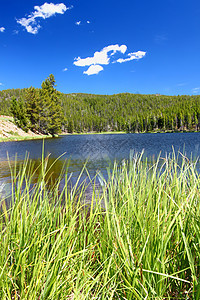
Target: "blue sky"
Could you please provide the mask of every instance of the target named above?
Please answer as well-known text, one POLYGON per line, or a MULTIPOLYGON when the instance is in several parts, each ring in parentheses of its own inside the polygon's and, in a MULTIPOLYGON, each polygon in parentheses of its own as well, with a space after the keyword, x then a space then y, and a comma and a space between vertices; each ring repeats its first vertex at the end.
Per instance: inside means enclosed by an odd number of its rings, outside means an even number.
POLYGON ((127 0, 122 1, 106 0, 97 1, 91 0, 51 1, 31 0, 21 1, 7 0, 1 2, 0 19, 0 90, 12 88, 40 87, 43 80, 52 73, 55 77, 58 90, 65 93, 79 93, 111 94, 125 92, 147 94, 159 93, 168 95, 193 94, 200 94, 200 0, 145 0, 141 1, 127 0))

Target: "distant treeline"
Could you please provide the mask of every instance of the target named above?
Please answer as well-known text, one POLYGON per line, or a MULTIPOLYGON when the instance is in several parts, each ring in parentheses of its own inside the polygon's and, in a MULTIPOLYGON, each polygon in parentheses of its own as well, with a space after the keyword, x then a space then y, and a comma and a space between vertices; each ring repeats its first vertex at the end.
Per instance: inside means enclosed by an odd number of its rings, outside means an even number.
MULTIPOLYGON (((73 94, 64 94, 58 92, 59 102, 63 110, 61 124, 62 122, 62 130, 70 133, 75 132, 88 132, 115 131, 138 132, 167 131, 195 131, 200 130, 200 96, 186 96, 188 95, 178 96, 150 95, 132 94, 127 93, 112 95, 73 94)), ((18 101, 20 101, 26 105, 27 99, 27 92, 30 93, 30 89, 14 89, 10 90, 5 90, 0 92, 0 114, 7 115, 12 115, 11 110, 11 104, 13 97, 18 101)), ((39 91, 38 98, 41 94, 40 89, 34 89, 39 91)))

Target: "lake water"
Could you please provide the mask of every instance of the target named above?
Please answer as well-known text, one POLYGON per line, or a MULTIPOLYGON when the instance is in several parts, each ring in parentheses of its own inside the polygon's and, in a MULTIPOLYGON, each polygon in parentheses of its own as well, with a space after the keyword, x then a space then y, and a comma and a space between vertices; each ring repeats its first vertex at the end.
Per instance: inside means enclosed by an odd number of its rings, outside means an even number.
MULTIPOLYGON (((144 149, 144 156, 156 158, 159 154, 163 155, 172 152, 172 146, 176 153, 185 151, 184 152, 189 158, 192 154, 194 159, 200 155, 200 133, 159 133, 155 134, 110 134, 78 135, 68 135, 57 138, 47 139, 44 142, 44 148, 45 156, 50 154, 50 160, 53 161, 59 156, 65 153, 59 160, 54 169, 55 176, 58 175, 63 166, 65 161, 69 161, 69 172, 72 173, 72 180, 74 182, 87 159, 87 168, 92 177, 95 175, 97 171, 101 171, 104 174, 106 174, 106 168, 115 161, 121 162, 124 159, 129 159, 130 153, 142 152, 144 149)), ((9 155, 9 159, 12 164, 16 156, 19 161, 23 161, 26 153, 29 153, 29 157, 34 161, 38 162, 42 156, 43 140, 33 140, 31 141, 6 142, 0 143, 0 184, 9 180, 10 173, 7 162, 7 155, 9 155)))

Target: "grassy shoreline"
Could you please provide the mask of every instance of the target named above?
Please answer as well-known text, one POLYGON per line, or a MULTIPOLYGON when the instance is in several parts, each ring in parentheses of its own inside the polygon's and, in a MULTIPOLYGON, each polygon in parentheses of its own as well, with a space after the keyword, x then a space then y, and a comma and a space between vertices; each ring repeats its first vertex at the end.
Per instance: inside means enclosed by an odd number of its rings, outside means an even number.
POLYGON ((53 187, 49 188, 47 174, 51 174, 51 165, 49 168, 47 158, 41 162, 39 180, 32 185, 35 172, 29 161, 25 161, 17 174, 16 168, 11 169, 12 177, 12 192, 10 205, 6 204, 6 199, 1 194, 0 227, 0 299, 7 299, 75 299, 79 300, 92 299, 139 299, 200 299, 200 293, 200 187, 200 177, 196 169, 196 163, 189 160, 182 155, 178 158, 174 156, 159 158, 152 166, 139 155, 135 155, 131 160, 119 166, 115 165, 113 170, 109 172, 107 181, 99 174, 102 185, 102 192, 98 194, 95 188, 95 181, 91 182, 93 189, 90 207, 84 205, 85 185, 79 186, 78 180, 72 190, 68 188, 68 173, 64 174, 66 183, 63 189, 59 189, 62 176, 55 182, 53 187), (105 210, 101 206, 102 200, 105 204, 105 210))
POLYGON ((8 142, 19 141, 30 140, 45 139, 52 138, 52 136, 43 135, 40 135, 36 136, 20 136, 6 137, 4 138, 0 137, 0 143, 3 142, 8 142))
POLYGON ((125 134, 128 132, 118 131, 120 132, 116 131, 116 132, 109 131, 107 132, 82 132, 78 133, 78 132, 69 133, 65 133, 59 134, 59 136, 70 135, 89 135, 104 134, 125 134))
POLYGON ((195 133, 200 131, 185 131, 187 130, 181 131, 172 131, 168 130, 166 131, 157 131, 141 132, 133 132, 117 131, 98 132, 81 132, 65 133, 59 134, 59 136, 72 135, 96 135, 101 134, 99 135, 112 134, 157 134, 174 133, 195 133))

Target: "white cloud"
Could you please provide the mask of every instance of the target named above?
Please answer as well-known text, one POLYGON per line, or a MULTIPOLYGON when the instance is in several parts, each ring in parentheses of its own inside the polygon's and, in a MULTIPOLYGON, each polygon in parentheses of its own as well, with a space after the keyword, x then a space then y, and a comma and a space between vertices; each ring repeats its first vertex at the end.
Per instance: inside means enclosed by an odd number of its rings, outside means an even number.
POLYGON ((5 28, 4 27, 0 27, 0 32, 4 32, 5 30, 5 28))
POLYGON ((74 65, 79 66, 83 66, 81 67, 87 66, 99 64, 102 65, 107 65, 110 63, 110 59, 108 55, 109 52, 111 52, 111 56, 115 54, 118 51, 124 54, 125 53, 127 48, 126 45, 121 45, 120 47, 117 43, 117 45, 111 45, 102 49, 100 52, 96 51, 92 57, 88 57, 84 59, 79 58, 81 57, 75 58, 75 60, 74 65))
POLYGON ((192 89, 192 93, 196 94, 200 92, 200 87, 197 87, 192 89))
POLYGON ((13 34, 18 35, 19 31, 17 30, 13 30, 13 34))
POLYGON ((4 85, 2 84, 4 83, 0 83, 0 86, 4 85))
POLYGON ((67 9, 71 9, 67 7, 62 3, 58 4, 48 3, 44 3, 43 5, 34 7, 35 11, 33 12, 26 18, 25 17, 17 20, 17 23, 21 24, 22 26, 26 28, 27 32, 34 34, 37 34, 39 29, 41 28, 40 24, 38 24, 36 19, 39 18, 45 19, 55 15, 56 14, 64 14, 67 9))
POLYGON ((159 44, 168 40, 168 38, 166 34, 159 34, 161 35, 156 35, 154 41, 155 39, 155 42, 159 43, 159 44))
POLYGON ((68 70, 68 68, 64 68, 63 71, 64 72, 68 70))
POLYGON ((121 63, 137 59, 139 59, 143 58, 146 54, 146 52, 142 51, 138 51, 136 52, 130 53, 128 54, 128 58, 123 59, 121 58, 116 61, 116 62, 121 63))
POLYGON ((86 23, 89 24, 90 24, 90 21, 85 21, 87 22, 83 21, 85 22, 79 21, 78 21, 74 23, 78 26, 79 26, 86 23))
POLYGON ((101 70, 102 72, 103 68, 101 65, 107 65, 111 63, 121 63, 134 60, 143 58, 146 54, 147 53, 143 51, 131 52, 133 53, 128 53, 125 58, 120 58, 116 60, 115 61, 113 57, 117 52, 120 54, 125 54, 127 50, 127 46, 123 45, 119 46, 118 44, 114 45, 110 45, 106 47, 105 47, 100 51, 96 51, 93 56, 81 59, 80 57, 74 59, 74 65, 81 67, 90 66, 87 71, 82 72, 88 75, 98 74, 101 70))
POLYGON ((92 75, 97 74, 104 69, 103 68, 103 67, 99 65, 91 65, 88 69, 88 70, 83 72, 83 74, 92 75))
POLYGON ((176 85, 179 87, 181 87, 187 85, 187 83, 180 83, 176 85))

